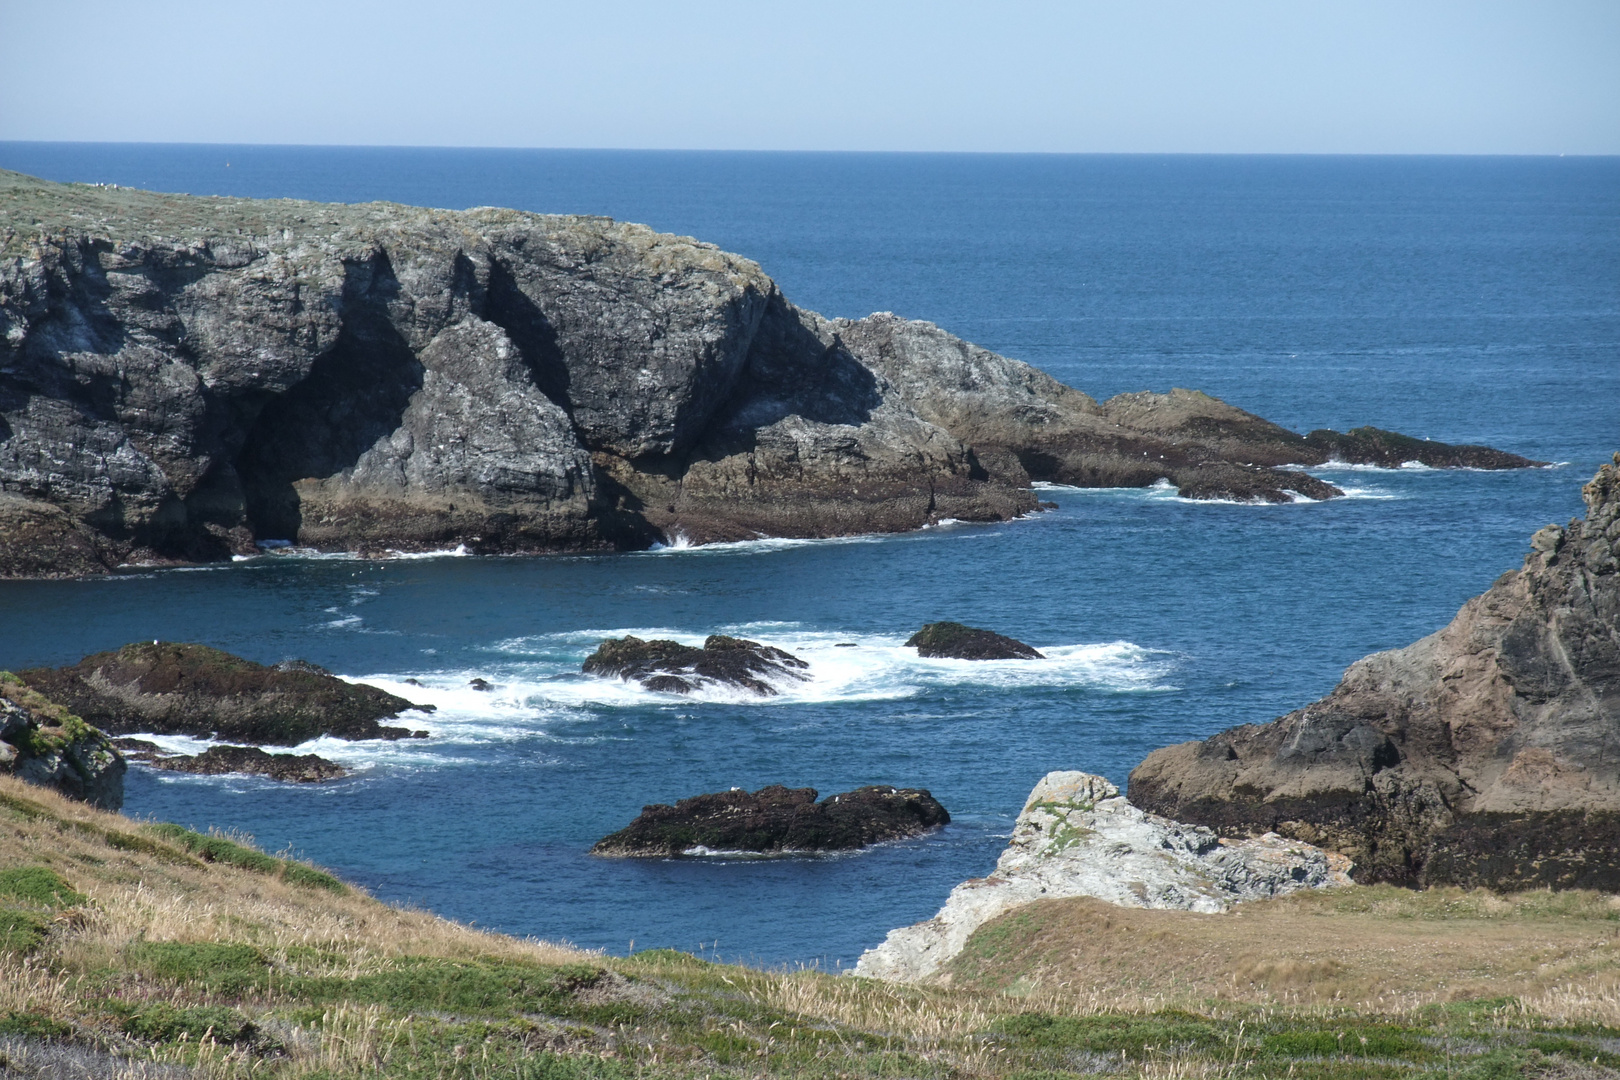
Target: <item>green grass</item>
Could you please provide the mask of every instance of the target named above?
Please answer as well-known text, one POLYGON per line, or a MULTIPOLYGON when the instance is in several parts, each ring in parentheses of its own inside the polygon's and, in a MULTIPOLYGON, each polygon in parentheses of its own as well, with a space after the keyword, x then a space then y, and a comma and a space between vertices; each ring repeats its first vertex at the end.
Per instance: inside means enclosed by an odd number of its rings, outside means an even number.
POLYGON ((175 824, 159 823, 143 826, 146 832, 171 843, 206 862, 224 864, 259 873, 280 877, 291 884, 343 894, 348 887, 331 874, 295 861, 276 858, 222 836, 202 834, 175 824))
POLYGON ((51 869, 41 866, 0 869, 0 898, 56 909, 82 904, 87 900, 51 869))
POLYGON ((133 1004, 119 1002, 110 1004, 108 1010, 117 1020, 119 1029, 125 1034, 144 1041, 162 1043, 186 1039, 195 1043, 210 1037, 217 1043, 253 1044, 258 1036, 258 1028, 236 1009, 217 1007, 178 1007, 165 1002, 133 1004))
POLYGON ((161 980, 192 985, 215 992, 238 995, 249 989, 264 986, 269 979, 269 961, 260 950, 251 945, 241 944, 163 942, 137 942, 129 947, 126 956, 130 968, 161 980))

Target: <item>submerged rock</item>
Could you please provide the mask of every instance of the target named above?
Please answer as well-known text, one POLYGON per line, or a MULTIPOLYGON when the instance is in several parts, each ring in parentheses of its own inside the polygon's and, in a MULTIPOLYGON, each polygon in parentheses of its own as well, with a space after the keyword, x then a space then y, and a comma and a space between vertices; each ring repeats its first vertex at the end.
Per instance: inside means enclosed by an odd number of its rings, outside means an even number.
POLYGON ((648 805, 631 825, 599 841, 591 850, 597 855, 665 857, 702 852, 746 852, 762 854, 853 850, 886 841, 916 836, 950 822, 949 813, 925 790, 872 785, 817 801, 817 790, 772 785, 751 793, 739 789, 680 800, 674 805, 648 805))
POLYGON ((79 575, 135 564, 220 560, 287 544, 322 550, 506 552, 641 548, 679 532, 696 542, 909 530, 942 520, 1002 521, 1037 509, 1031 479, 1086 486, 1145 486, 1167 480, 1192 497, 1274 500, 1335 497, 1340 490, 1295 468, 1330 460, 1408 460, 1498 468, 1532 463, 1481 447, 1449 447, 1367 429, 1299 435, 1197 391, 1125 394, 1101 403, 1025 364, 981 349, 933 325, 885 314, 833 321, 791 304, 756 263, 693 240, 596 217, 188 196, 59 184, 0 170, 8 233, 0 285, 0 577, 79 575))
POLYGON ((24 685, 16 675, 0 671, 0 772, 59 792, 102 809, 116 811, 122 807, 126 761, 106 735, 58 703, 24 685))
POLYGON ((953 889, 941 910, 931 920, 891 931, 883 943, 861 955, 854 974, 901 981, 918 981, 934 975, 960 951, 974 930, 1006 911, 1038 899, 1092 896, 1120 906, 1222 912, 1238 902, 1275 896, 1302 889, 1349 884, 1349 860, 1303 843, 1286 841, 1274 835, 1242 841, 1221 840, 1214 832, 1146 813, 1127 802, 1106 778, 1076 771, 1051 772, 1035 786, 1018 818, 1009 844, 989 877, 966 881, 953 889))
POLYGON ((946 621, 927 624, 905 642, 905 646, 916 648, 920 657, 949 658, 972 660, 1020 659, 1044 659, 1043 654, 1019 641, 987 630, 972 628, 959 623, 946 621))
POLYGON ((324 734, 349 740, 401 738, 419 734, 406 727, 385 726, 378 722, 406 710, 432 711, 433 705, 418 705, 374 687, 349 683, 303 662, 268 667, 204 645, 154 642, 127 645, 117 651, 94 654, 74 665, 55 669, 39 668, 18 672, 22 681, 110 733, 180 734, 264 745, 296 745, 324 734))
POLYGON ((1486 593, 1469 601, 1447 627, 1403 649, 1373 654, 1352 665, 1330 696, 1269 723, 1231 728, 1205 740, 1154 750, 1130 776, 1130 798, 1144 807, 1238 836, 1272 830, 1341 851, 1355 860, 1357 881, 1522 889, 1545 887, 1620 891, 1620 465, 1620 453, 1583 488, 1587 517, 1537 531, 1521 569, 1502 575, 1486 593))
POLYGON ((310 783, 339 779, 348 775, 348 770, 342 766, 313 754, 271 754, 255 747, 223 745, 213 746, 196 756, 155 754, 131 757, 159 769, 205 775, 240 774, 259 775, 283 782, 310 783))
POLYGON ((804 680, 807 663, 788 652, 753 641, 721 635, 709 635, 700 649, 664 639, 645 641, 633 636, 605 640, 581 667, 585 673, 633 680, 656 692, 689 693, 708 683, 739 687, 767 697, 780 693, 766 678, 804 680))

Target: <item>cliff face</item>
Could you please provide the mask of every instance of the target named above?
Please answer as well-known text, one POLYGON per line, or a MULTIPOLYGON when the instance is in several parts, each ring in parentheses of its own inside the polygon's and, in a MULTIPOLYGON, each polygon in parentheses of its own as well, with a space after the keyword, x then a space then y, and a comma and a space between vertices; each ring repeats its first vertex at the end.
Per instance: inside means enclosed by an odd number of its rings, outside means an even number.
POLYGON ((1484 594, 1468 602, 1446 628, 1403 649, 1375 654, 1353 664, 1329 697, 1270 723, 1233 728, 1203 741, 1156 750, 1130 775, 1130 798, 1142 808, 1236 834, 1270 830, 1342 851, 1356 861, 1358 881, 1620 890, 1620 458, 1619 454, 1584 487, 1586 518, 1536 532, 1522 569, 1505 574, 1484 594))
POLYGON ((1200 393, 1126 395, 1101 404, 1030 367, 972 346, 930 325, 884 316, 833 322, 792 306, 756 264, 695 241, 601 218, 544 216, 490 208, 452 213, 387 204, 341 205, 176 196, 42 181, 0 172, 0 577, 97 572, 126 561, 216 560, 271 539, 336 550, 424 550, 458 545, 487 552, 637 547, 678 531, 699 540, 905 530, 943 518, 999 520, 1034 509, 1030 478, 1089 485, 1146 485, 1167 477, 1190 496, 1284 499, 1338 494, 1330 485, 1277 465, 1343 458, 1509 467, 1531 463, 1489 450, 1406 440, 1373 430, 1300 436, 1200 393))

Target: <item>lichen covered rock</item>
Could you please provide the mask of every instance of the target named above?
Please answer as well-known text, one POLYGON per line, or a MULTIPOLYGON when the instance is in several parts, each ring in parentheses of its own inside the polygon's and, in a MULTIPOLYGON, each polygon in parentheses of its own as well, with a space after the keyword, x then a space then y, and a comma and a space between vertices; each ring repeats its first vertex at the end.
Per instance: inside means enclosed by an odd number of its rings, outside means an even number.
POLYGON ((1155 750, 1130 776, 1131 800, 1149 809, 1239 836, 1272 830, 1343 852, 1355 860, 1358 881, 1521 889, 1542 887, 1620 890, 1620 454, 1584 487, 1586 518, 1536 532, 1523 565, 1468 602, 1447 627, 1405 648, 1371 655, 1353 664, 1330 696, 1269 723, 1235 727, 1204 740, 1155 750))
POLYGON ((16 675, 0 671, 0 771, 31 783, 51 788, 102 809, 117 810, 122 806, 126 762, 107 736, 65 708, 24 685, 16 675))
POLYGON ((648 805, 631 825, 599 841, 592 849, 593 854, 613 856, 669 857, 678 855, 738 852, 764 854, 854 850, 878 843, 920 835, 950 822, 949 813, 925 790, 870 785, 817 802, 817 790, 772 785, 751 793, 740 789, 679 800, 675 805, 648 805))
POLYGON ((1349 860, 1311 846, 1274 836, 1238 841, 1221 840, 1212 831, 1143 812, 1121 797, 1117 787, 1103 777, 1074 770, 1049 773, 1034 787, 1018 819, 1011 839, 990 876, 965 882, 954 888, 938 914, 925 922, 891 931, 883 943, 861 955, 854 974, 900 981, 921 981, 934 975, 959 952, 976 929, 1009 909, 1040 899, 1089 896, 1127 907, 1224 912, 1234 903, 1280 895, 1297 890, 1349 884, 1349 860))

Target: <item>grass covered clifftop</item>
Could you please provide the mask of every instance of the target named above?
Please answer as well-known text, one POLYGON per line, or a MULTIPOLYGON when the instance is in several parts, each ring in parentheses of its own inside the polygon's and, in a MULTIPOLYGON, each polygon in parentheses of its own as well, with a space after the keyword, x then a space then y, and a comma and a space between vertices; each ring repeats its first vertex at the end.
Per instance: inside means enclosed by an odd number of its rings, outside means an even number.
POLYGON ((1029 905, 983 928, 951 969, 951 986, 901 986, 813 971, 763 972, 660 949, 617 958, 479 931, 421 912, 387 906, 307 864, 263 854, 241 839, 139 823, 0 777, 0 1071, 9 1077, 90 1076, 549 1078, 756 1077, 1065 1078, 1096 1074, 1148 1077, 1620 1077, 1620 905, 1602 894, 1491 894, 1362 888, 1243 908, 1238 916, 1126 910, 1078 902, 1029 905))

